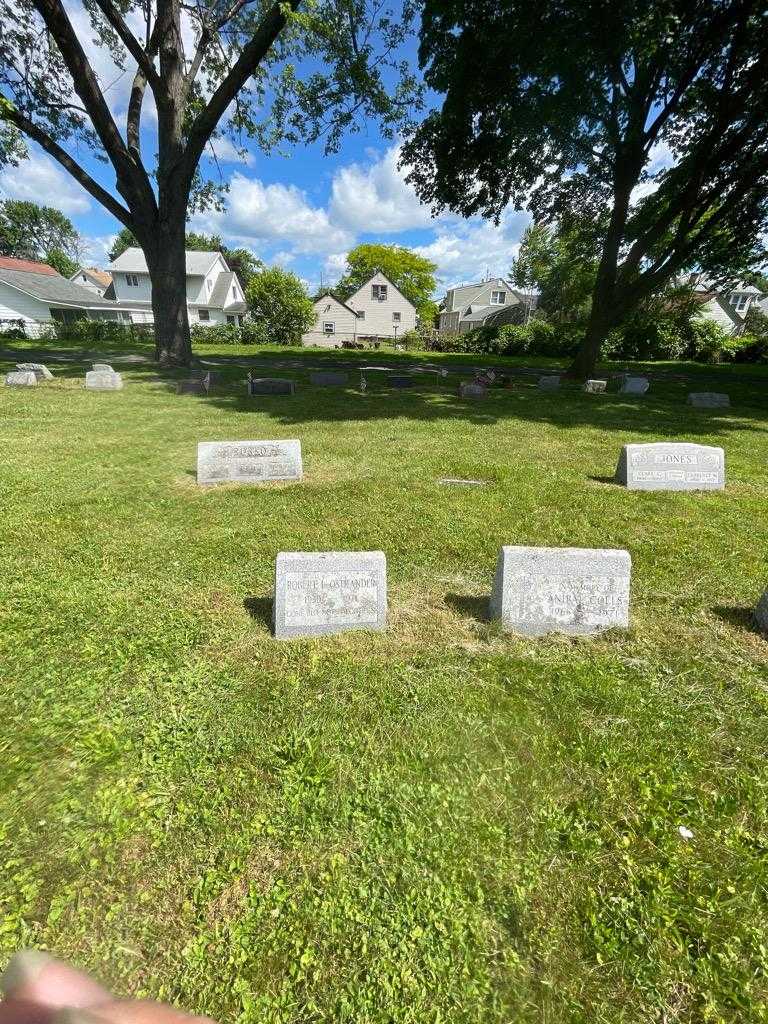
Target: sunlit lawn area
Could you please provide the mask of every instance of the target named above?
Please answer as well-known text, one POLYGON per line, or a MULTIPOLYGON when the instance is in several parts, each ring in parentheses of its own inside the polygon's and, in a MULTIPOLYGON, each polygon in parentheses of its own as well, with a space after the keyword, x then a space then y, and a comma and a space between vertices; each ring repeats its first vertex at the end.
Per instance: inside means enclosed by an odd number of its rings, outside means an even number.
MULTIPOLYGON (((0 927, 4 958, 21 945, 47 948, 94 971, 122 994, 152 995, 224 1021, 254 1024, 348 1022, 356 1024, 767 1021, 768 1013, 768 641, 751 626, 751 610, 768 584, 768 368, 661 364, 648 397, 539 392, 527 376, 483 401, 459 401, 456 377, 420 376, 414 391, 390 391, 376 370, 361 394, 355 366, 441 362, 433 355, 210 348, 222 378, 209 398, 175 395, 170 380, 149 362, 113 362, 126 381, 121 393, 84 391, 85 355, 48 363, 57 380, 33 389, 2 388, 0 792, 0 927), (633 559, 631 629, 588 639, 506 636, 484 618, 497 552, 501 544, 627 548, 633 559), (276 642, 269 629, 272 578, 278 550, 385 550, 388 560, 390 615, 387 632, 276 642), (632 493, 611 483, 621 443, 665 439, 723 445, 728 489, 710 493, 632 493), (194 476, 198 440, 299 438, 306 478, 299 484, 198 489, 194 476), (296 378, 294 397, 245 398, 246 363, 295 362, 262 373, 296 378), (307 364, 344 360, 353 368, 347 388, 310 388, 307 364), (731 410, 694 410, 684 404, 688 390, 728 391, 731 410), (484 479, 483 487, 446 487, 444 477, 484 479)), ((480 365, 482 358, 451 356, 442 363, 480 365)))

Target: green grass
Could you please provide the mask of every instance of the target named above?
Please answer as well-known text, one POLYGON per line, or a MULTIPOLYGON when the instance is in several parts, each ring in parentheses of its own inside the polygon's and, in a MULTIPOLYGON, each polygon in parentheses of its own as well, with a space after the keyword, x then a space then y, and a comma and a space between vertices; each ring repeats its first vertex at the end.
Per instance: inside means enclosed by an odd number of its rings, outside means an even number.
MULTIPOLYGON (((460 1024, 768 1021, 768 642, 751 628, 750 611, 768 582, 768 409, 759 371, 673 365, 646 398, 540 393, 525 383, 470 404, 430 380, 414 392, 388 392, 372 373, 370 391, 309 389, 303 364, 332 356, 281 351, 300 387, 295 397, 244 398, 244 365, 231 365, 211 398, 177 397, 151 364, 125 365, 122 393, 85 393, 81 365, 50 362, 57 381, 34 389, 1 389, 0 598, 4 609, 0 657, 0 933, 3 956, 22 945, 48 948, 93 970, 121 994, 159 997, 227 1022, 279 1024, 460 1024), (483 618, 497 552, 502 543, 626 547, 633 557, 631 630, 585 639, 504 636, 483 618), (389 558, 390 620, 387 632, 278 643, 267 627, 275 554, 280 550, 380 549, 389 558), (728 490, 703 494, 629 492, 610 483, 621 443, 668 438, 724 445, 728 490), (199 490, 193 473, 198 440, 300 437, 306 474, 301 484, 199 490), (731 411, 690 410, 681 373, 732 396, 731 411), (436 481, 449 476, 487 479, 484 489, 450 489, 436 481)), ((203 355, 264 360, 266 351, 220 349, 203 355)))

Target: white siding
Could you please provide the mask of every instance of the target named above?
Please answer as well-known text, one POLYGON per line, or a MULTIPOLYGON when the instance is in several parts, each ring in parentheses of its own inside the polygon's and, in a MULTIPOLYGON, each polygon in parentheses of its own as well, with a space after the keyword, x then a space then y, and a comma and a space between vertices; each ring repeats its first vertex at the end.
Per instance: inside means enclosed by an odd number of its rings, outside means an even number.
POLYGON ((357 337, 383 337, 390 338, 399 337, 416 327, 416 309, 406 297, 381 273, 377 272, 371 279, 349 298, 348 304, 352 309, 364 312, 364 318, 357 321, 357 337), (373 298, 372 289, 374 285, 387 287, 387 298, 383 301, 373 298), (394 320, 393 313, 400 313, 400 322, 394 320))
POLYGON ((696 315, 703 319, 714 321, 720 325, 727 334, 734 334, 737 329, 733 321, 717 300, 711 298, 708 302, 702 305, 696 315))
POLYGON ((145 273, 140 273, 133 275, 129 275, 121 271, 114 271, 113 280, 116 298, 121 301, 151 303, 151 288, 149 275, 145 273), (126 283, 128 275, 133 279, 138 278, 138 286, 130 286, 126 283))
POLYGON ((315 323, 313 328, 302 337, 302 344, 306 346, 335 347, 345 341, 354 341, 357 334, 358 321, 354 312, 328 294, 320 298, 314 303, 315 313, 315 323), (334 326, 334 334, 325 334, 323 325, 331 322, 334 326))

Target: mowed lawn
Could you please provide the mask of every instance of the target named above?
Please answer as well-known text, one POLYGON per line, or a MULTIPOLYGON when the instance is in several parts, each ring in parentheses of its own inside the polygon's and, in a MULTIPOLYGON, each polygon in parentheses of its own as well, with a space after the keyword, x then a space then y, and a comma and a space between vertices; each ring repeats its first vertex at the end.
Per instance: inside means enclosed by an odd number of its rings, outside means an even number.
MULTIPOLYGON (((461 1024, 767 1021, 768 999, 768 640, 753 630, 750 612, 768 581, 768 375, 668 365, 647 398, 539 393, 526 379, 482 402, 458 401, 454 385, 423 376, 413 392, 389 391, 374 371, 367 390, 310 388, 305 363, 329 356, 286 352, 296 396, 245 399, 245 363, 223 367, 224 381, 209 398, 179 396, 150 363, 122 364, 124 391, 92 394, 81 387, 85 363, 48 361, 58 379, 34 389, 1 388, 0 928, 3 962, 16 947, 40 946, 86 966, 124 995, 150 996, 240 1024, 461 1024), (484 619, 497 553, 502 544, 627 548, 633 559, 631 629, 586 639, 505 635, 484 619), (388 559, 390 617, 387 632, 276 642, 268 628, 274 563, 279 550, 384 550, 388 559), (659 438, 718 444, 726 449, 727 489, 719 493, 632 493, 611 483, 621 443, 659 438), (199 440, 299 438, 306 476, 300 484, 199 489, 194 478, 199 440), (693 410, 684 403, 689 389, 728 391, 731 410, 693 410), (446 487, 442 477, 482 478, 485 487, 446 487)), ((229 351, 243 361, 275 356, 249 350, 229 351)))

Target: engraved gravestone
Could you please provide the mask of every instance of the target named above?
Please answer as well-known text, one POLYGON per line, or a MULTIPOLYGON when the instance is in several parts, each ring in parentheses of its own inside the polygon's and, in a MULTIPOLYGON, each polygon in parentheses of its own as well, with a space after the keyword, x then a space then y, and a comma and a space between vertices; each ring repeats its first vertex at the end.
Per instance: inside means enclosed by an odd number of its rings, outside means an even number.
POLYGON ((482 399, 488 397, 488 390, 486 386, 477 382, 460 382, 458 389, 458 394, 460 398, 482 399))
POLYGON ((115 372, 112 366, 109 364, 98 362, 92 363, 92 370, 102 372, 115 372))
POLYGON ((123 385, 122 379, 120 374, 113 371, 107 371, 93 370, 86 373, 85 382, 85 387, 90 390, 107 391, 122 389, 123 385))
POLYGON ((728 395, 723 393, 696 392, 688 393, 687 403, 697 408, 726 408, 730 407, 730 399, 728 395))
POLYGON ((551 632, 586 635, 628 625, 631 559, 625 550, 505 546, 500 549, 490 606, 491 617, 500 621, 503 629, 529 635, 541 635, 551 632))
POLYGON ((561 380, 560 376, 554 375, 546 375, 538 378, 537 385, 539 389, 546 391, 552 391, 559 390, 561 384, 561 380))
POLYGON ((643 377, 637 377, 627 376, 624 380, 619 390, 621 394, 642 395, 647 393, 651 384, 648 379, 643 377))
POLYGON ((763 594, 756 607, 754 613, 755 622, 761 631, 768 634, 768 589, 763 594))
POLYGON ((38 381, 43 380, 53 380, 54 376, 45 365, 37 363, 23 363, 19 364, 16 364, 16 368, 21 371, 33 371, 38 381))
POLYGON ((364 552, 280 552, 276 558, 273 615, 274 635, 278 638, 324 635, 359 629, 382 630, 386 627, 387 601, 386 558, 382 551, 364 552))
POLYGON ((310 373, 310 385, 323 387, 328 386, 345 386, 348 382, 348 375, 346 372, 332 371, 318 371, 310 373))
POLYGON ((607 380, 595 379, 590 379, 585 382, 584 387, 584 392, 593 394, 606 392, 607 380))
POLYGON ((249 377, 248 382, 248 396, 279 394, 295 394, 295 382, 289 379, 273 378, 255 378, 249 377))
POLYGON ((276 480, 300 480, 302 476, 302 461, 300 440, 257 440, 202 442, 198 444, 197 469, 197 481, 199 485, 205 485, 229 482, 243 484, 259 483, 276 480))
POLYGON ((5 378, 6 386, 19 387, 24 387, 35 386, 37 383, 37 377, 33 371, 17 371, 8 372, 5 378))
POLYGON ((624 445, 621 450, 615 476, 615 481, 631 490, 670 490, 677 491, 700 490, 722 490, 725 486, 725 465, 724 450, 720 447, 702 445, 693 443, 657 442, 624 445))

